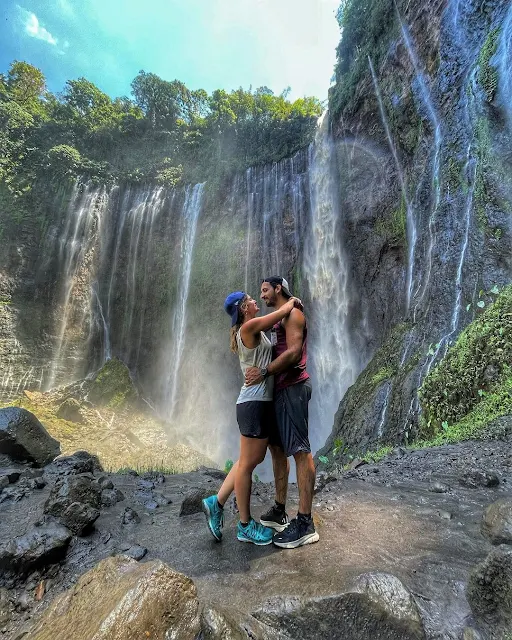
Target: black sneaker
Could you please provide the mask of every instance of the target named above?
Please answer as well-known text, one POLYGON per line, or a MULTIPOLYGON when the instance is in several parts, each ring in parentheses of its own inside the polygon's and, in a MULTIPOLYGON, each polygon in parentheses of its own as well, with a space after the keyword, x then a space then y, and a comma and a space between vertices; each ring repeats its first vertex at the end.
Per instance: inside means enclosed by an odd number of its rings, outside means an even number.
POLYGON ((261 515, 260 519, 260 523, 266 527, 270 527, 274 529, 278 532, 281 532, 288 527, 289 521, 286 512, 278 509, 273 505, 268 511, 261 515))
POLYGON ((280 533, 276 533, 273 538, 274 545, 283 548, 291 549, 319 541, 319 536, 314 527, 313 519, 306 520, 305 518, 298 516, 292 520, 287 528, 280 533))

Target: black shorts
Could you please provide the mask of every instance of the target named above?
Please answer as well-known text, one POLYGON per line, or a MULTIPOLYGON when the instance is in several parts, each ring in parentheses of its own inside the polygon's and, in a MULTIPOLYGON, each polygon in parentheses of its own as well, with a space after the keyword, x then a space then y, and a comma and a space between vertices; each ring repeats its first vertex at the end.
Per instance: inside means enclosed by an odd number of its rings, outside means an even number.
POLYGON ((282 447, 287 457, 299 452, 311 453, 311 448, 308 435, 308 405, 312 391, 311 382, 307 381, 295 384, 275 392, 274 399, 274 405, 278 431, 282 447))
POLYGON ((274 403, 271 401, 248 401, 236 405, 236 414, 240 432, 242 436, 253 438, 264 439, 269 438, 270 433, 276 432, 276 422, 274 408, 274 403))

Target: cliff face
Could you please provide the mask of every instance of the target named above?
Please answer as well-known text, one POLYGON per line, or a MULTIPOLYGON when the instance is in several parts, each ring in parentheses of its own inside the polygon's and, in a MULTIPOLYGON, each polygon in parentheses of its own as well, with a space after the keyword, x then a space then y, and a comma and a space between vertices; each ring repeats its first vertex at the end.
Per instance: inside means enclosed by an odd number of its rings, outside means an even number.
POLYGON ((380 42, 386 52, 373 70, 371 57, 351 99, 331 122, 338 152, 344 235, 350 259, 354 308, 354 330, 363 325, 371 361, 339 406, 333 432, 323 452, 331 452, 339 439, 352 450, 363 450, 380 442, 404 442, 418 434, 418 387, 460 332, 494 297, 491 291, 500 290, 512 277, 512 241, 509 94, 510 47, 512 12, 506 1, 479 2, 453 0, 398 4, 380 42))

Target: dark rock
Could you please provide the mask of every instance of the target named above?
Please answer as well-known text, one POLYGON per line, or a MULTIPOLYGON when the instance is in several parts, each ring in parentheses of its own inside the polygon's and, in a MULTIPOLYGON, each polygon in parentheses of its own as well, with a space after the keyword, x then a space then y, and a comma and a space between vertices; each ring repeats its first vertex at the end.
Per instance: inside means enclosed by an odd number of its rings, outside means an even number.
POLYGON ((140 518, 137 512, 131 508, 127 507, 124 512, 122 520, 122 523, 125 524, 140 523, 140 518))
POLYGON ((4 476, 8 478, 8 482, 11 484, 16 483, 19 479, 22 473, 22 471, 18 469, 2 469, 0 472, 0 478, 4 476))
POLYGON ((202 511, 202 500, 217 493, 211 489, 199 489, 187 495, 182 502, 180 510, 179 516, 185 516, 194 514, 202 511))
POLYGON ((143 481, 144 480, 149 481, 155 484, 161 484, 165 483, 165 477, 162 473, 154 472, 145 472, 142 476, 143 481))
POLYGON ((116 499, 119 503, 119 501, 123 501, 125 498, 125 496, 121 490, 117 489, 116 490, 116 499))
POLYGON ((463 474, 459 479, 460 484, 469 488, 488 487, 493 487, 499 485, 499 477, 493 472, 477 469, 472 469, 463 474))
POLYGON ((48 499, 45 504, 44 512, 58 517, 71 503, 76 502, 84 503, 96 509, 100 507, 101 503, 101 488, 88 476, 81 475, 79 476, 71 476, 58 480, 52 490, 48 499))
POLYGON ((81 536, 87 533, 99 516, 101 512, 88 504, 80 502, 73 502, 62 513, 59 518, 60 522, 69 529, 76 535, 81 536))
POLYGON ((319 471, 316 476, 316 482, 314 492, 316 494, 322 491, 326 486, 328 484, 337 480, 336 477, 324 471, 319 471))
POLYGON ((275 629, 285 633, 291 638, 301 638, 301 640, 316 640, 320 638, 339 639, 352 638, 360 640, 423 640, 425 635, 420 615, 412 596, 396 577, 386 574, 366 574, 358 579, 353 591, 330 596, 307 599, 298 597, 274 597, 252 614, 260 621, 275 629))
POLYGON ((205 467, 201 466, 197 471, 201 473, 214 479, 222 481, 226 478, 227 474, 222 470, 205 467))
POLYGON ((35 568, 56 562, 62 559, 65 555, 67 548, 72 536, 70 530, 49 518, 39 526, 34 526, 24 536, 19 536, 8 542, 0 545, 0 569, 17 572, 23 574, 35 568))
POLYGON ((154 501, 160 506, 165 506, 172 503, 172 499, 168 497, 163 494, 156 492, 155 492, 153 496, 154 501))
POLYGON ((14 610, 14 607, 9 596, 9 592, 4 588, 0 588, 0 628, 11 620, 12 614, 14 610))
POLYGON ((138 561, 142 559, 147 553, 147 548, 137 545, 133 545, 135 546, 130 546, 127 550, 123 552, 123 554, 133 559, 138 561))
POLYGON ((433 481, 429 487, 429 491, 436 493, 447 493, 452 490, 450 486, 439 481, 433 481))
POLYGON ((360 458, 355 458, 349 465, 349 470, 354 470, 358 468, 368 464, 368 462, 367 461, 360 458))
POLYGON ((117 492, 113 489, 106 489, 101 492, 101 505, 107 507, 114 506, 117 502, 117 492))
POLYGON ((479 627, 488 632, 491 638, 503 638, 505 632, 511 630, 512 626, 512 550, 505 548, 497 548, 490 552, 486 559, 475 567, 470 575, 466 591, 466 596, 479 627))
POLYGON ((109 477, 104 476, 98 479, 98 484, 101 486, 102 490, 109 490, 114 489, 114 485, 112 481, 109 477))
POLYGON ((53 488, 44 506, 44 512, 59 518, 60 522, 78 535, 85 533, 99 516, 99 508, 101 504, 101 489, 90 476, 81 475, 66 477, 58 481, 53 488))
POLYGON ((31 479, 35 479, 35 478, 43 476, 45 470, 41 469, 27 469, 23 471, 22 471, 20 475, 22 479, 26 478, 31 479))
POLYGON ((396 447, 387 455, 386 459, 391 460, 404 458, 407 454, 407 450, 402 447, 396 447))
POLYGON ((137 482, 137 486, 141 489, 147 491, 153 489, 155 486, 154 482, 146 479, 142 479, 137 482))
POLYGON ((6 476, 0 476, 0 491, 4 488, 10 485, 9 478, 6 476))
POLYGON ((503 498, 489 505, 484 513, 483 519, 481 527, 482 534, 489 538, 492 544, 498 545, 503 543, 508 544, 512 544, 512 499, 508 498, 503 498))
POLYGON ((51 473, 55 473, 61 475, 74 475, 86 473, 102 472, 103 470, 101 465, 97 456, 91 454, 85 451, 78 451, 69 456, 63 456, 56 459, 45 471, 51 473))
POLYGON ((28 461, 40 466, 44 466, 50 463, 60 452, 60 443, 50 436, 44 427, 34 415, 25 409, 14 407, 0 409, 0 453, 6 454, 15 460, 28 461))
POLYGON ((81 413, 81 406, 79 402, 74 398, 67 398, 59 407, 56 413, 57 417, 65 420, 77 423, 83 423, 84 419, 81 413))

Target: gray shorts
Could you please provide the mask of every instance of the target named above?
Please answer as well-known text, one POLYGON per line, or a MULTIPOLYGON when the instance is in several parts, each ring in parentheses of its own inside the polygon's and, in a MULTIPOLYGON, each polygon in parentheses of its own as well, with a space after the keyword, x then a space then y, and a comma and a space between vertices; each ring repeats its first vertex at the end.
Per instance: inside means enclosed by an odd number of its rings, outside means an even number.
POLYGON ((280 443, 287 457, 300 452, 310 453, 311 449, 308 434, 308 404, 311 397, 312 389, 310 381, 305 381, 285 388, 275 392, 274 401, 275 412, 280 443))

